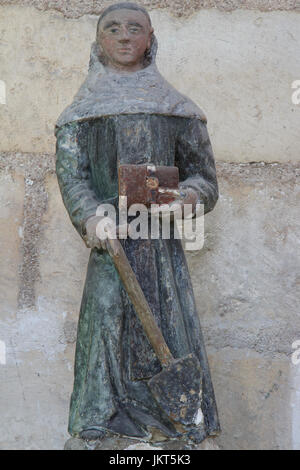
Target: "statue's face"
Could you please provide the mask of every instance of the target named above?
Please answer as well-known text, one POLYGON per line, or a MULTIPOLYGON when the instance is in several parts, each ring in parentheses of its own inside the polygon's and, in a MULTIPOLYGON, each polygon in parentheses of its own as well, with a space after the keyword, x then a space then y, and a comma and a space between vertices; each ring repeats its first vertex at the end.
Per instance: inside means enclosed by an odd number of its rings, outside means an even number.
POLYGON ((142 69, 144 66, 144 61, 145 51, 151 46, 151 38, 153 31, 146 16, 140 11, 121 9, 109 13, 104 17, 99 26, 99 34, 98 41, 100 44, 101 52, 105 57, 109 66, 117 70, 122 70, 130 72, 142 69))

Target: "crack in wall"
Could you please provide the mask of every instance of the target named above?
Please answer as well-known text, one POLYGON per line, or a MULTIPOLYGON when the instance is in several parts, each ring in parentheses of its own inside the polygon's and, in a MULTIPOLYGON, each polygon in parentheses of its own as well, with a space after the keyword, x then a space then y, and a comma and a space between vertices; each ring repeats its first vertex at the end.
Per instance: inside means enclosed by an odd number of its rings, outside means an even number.
POLYGON ((21 251, 22 251, 22 261, 19 272, 20 278, 20 284, 18 299, 18 303, 19 309, 35 307, 35 283, 40 279, 39 266, 39 244, 42 232, 42 217, 47 208, 47 195, 44 184, 44 179, 38 179, 33 176, 33 179, 26 177, 25 182, 24 214, 23 225, 23 235, 21 251))
POLYGON ((45 178, 48 173, 54 172, 54 160, 53 156, 47 155, 38 155, 5 153, 0 155, 0 170, 4 170, 10 172, 16 171, 24 176, 25 182, 25 189, 23 215, 23 233, 21 245, 21 262, 19 268, 19 281, 18 304, 19 309, 31 308, 35 306, 35 287, 36 281, 40 278, 39 265, 39 249, 42 232, 42 221, 43 215, 47 209, 47 205, 48 197, 45 186, 45 178))

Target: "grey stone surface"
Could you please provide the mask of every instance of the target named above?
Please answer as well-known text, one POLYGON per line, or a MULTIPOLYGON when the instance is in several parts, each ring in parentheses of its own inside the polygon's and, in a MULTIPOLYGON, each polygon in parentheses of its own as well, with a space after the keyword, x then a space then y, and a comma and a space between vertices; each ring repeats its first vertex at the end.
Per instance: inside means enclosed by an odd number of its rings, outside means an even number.
POLYGON ((292 342, 300 336, 300 318, 297 310, 300 302, 299 279, 299 238, 300 226, 298 214, 299 208, 299 166, 289 165, 269 165, 261 164, 239 165, 219 164, 218 169, 221 196, 214 212, 206 217, 205 242, 203 250, 189 254, 190 267, 197 281, 196 294, 200 316, 205 330, 207 344, 217 349, 232 347, 242 350, 250 349, 268 357, 275 353, 290 355, 292 342))
MULTIPOLYGON (((179 17, 188 16, 202 9, 206 9, 215 8, 221 11, 229 12, 238 9, 249 9, 263 11, 283 10, 288 11, 300 9, 299 0, 139 0, 138 3, 144 6, 150 10, 159 9, 166 9, 174 15, 179 17)), ((77 18, 86 14, 94 14, 99 15, 105 7, 115 3, 120 3, 119 0, 71 0, 67 1, 63 0, 1 0, 0 5, 13 4, 13 5, 32 6, 42 11, 51 10, 55 10, 62 13, 69 18, 77 18)))
MULTIPOLYGON (((299 367, 292 366, 290 359, 280 354, 273 354, 268 358, 250 349, 238 349, 234 347, 228 347, 218 350, 208 347, 210 365, 213 371, 214 386, 219 409, 220 420, 222 428, 222 434, 216 438, 216 442, 223 450, 266 450, 299 449, 299 421, 297 409, 299 410, 299 400, 296 395, 299 381, 299 367)), ((239 330, 233 323, 232 329, 239 335, 239 330)))

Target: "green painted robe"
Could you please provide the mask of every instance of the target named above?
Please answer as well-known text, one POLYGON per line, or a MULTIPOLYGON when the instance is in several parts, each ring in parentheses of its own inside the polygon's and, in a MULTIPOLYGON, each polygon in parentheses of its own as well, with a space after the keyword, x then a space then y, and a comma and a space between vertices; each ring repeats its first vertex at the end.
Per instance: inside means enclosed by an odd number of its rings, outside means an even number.
MULTIPOLYGON (((182 437, 148 390, 147 380, 162 369, 136 315, 109 254, 104 250, 92 249, 90 257, 79 318, 76 350, 74 387, 70 403, 69 431, 72 436, 79 436, 83 430, 107 430, 120 435, 150 439, 154 428, 171 438, 182 437)), ((213 155, 205 123, 201 119, 145 114, 111 116, 64 124, 57 129, 57 158, 56 171, 63 200, 72 222, 79 233, 83 237, 86 219, 95 214, 100 203, 112 203, 118 207, 118 186, 117 167, 121 163, 165 165, 178 166, 182 185, 196 190, 200 201, 205 204, 205 212, 212 210, 218 198, 218 189, 213 155)), ((192 433, 198 434, 198 441, 219 432, 219 424, 213 388, 191 282, 181 240, 136 240, 126 239, 122 244, 173 356, 179 358, 193 351, 199 359, 204 374, 202 402, 203 421, 191 428, 192 433)))

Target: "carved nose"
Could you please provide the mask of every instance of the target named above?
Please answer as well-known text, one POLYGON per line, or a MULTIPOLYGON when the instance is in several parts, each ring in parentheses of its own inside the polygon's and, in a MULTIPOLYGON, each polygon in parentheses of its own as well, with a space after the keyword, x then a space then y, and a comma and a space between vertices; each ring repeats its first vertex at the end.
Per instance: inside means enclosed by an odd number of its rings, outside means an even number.
POLYGON ((122 28, 122 33, 121 31, 119 41, 123 43, 123 42, 127 42, 131 39, 130 38, 129 34, 126 28, 122 28))

